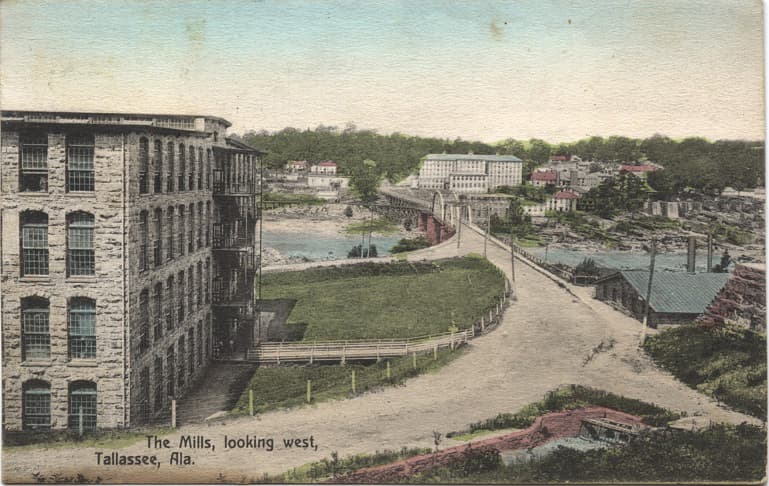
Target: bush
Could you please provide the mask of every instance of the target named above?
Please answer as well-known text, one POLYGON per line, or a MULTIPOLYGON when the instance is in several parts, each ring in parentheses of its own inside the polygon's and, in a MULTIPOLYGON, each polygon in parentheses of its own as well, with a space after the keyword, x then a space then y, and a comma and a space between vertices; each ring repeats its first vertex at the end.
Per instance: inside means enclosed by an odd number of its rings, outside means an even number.
POLYGON ((405 252, 412 251, 420 249, 429 247, 430 243, 424 236, 421 236, 411 239, 406 238, 402 239, 395 245, 391 248, 390 253, 392 254, 405 252))
POLYGON ((348 253, 347 258, 358 258, 362 256, 365 257, 377 257, 378 253, 376 245, 372 244, 368 246, 368 249, 363 251, 363 255, 361 255, 362 249, 362 245, 357 245, 352 248, 348 253))
POLYGON ((753 331, 733 326, 726 325, 710 329, 693 325, 668 329, 647 339, 644 346, 647 353, 660 365, 689 386, 709 395, 737 409, 765 420, 767 416, 767 401, 766 337, 753 331))

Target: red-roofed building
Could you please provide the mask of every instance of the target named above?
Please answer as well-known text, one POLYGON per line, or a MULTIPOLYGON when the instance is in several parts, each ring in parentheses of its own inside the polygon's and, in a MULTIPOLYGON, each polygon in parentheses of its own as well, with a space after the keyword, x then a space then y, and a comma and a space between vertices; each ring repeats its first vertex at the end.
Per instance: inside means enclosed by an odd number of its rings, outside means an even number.
POLYGON ((310 172, 314 174, 336 175, 337 171, 337 164, 332 161, 323 161, 318 164, 314 165, 310 168, 310 172))
POLYGON ((568 190, 561 190, 555 194, 550 202, 552 210, 564 212, 570 212, 576 210, 577 199, 579 199, 580 195, 574 191, 568 190))
POLYGON ((531 176, 531 181, 534 186, 539 187, 543 187, 549 185, 555 186, 557 183, 557 172, 550 170, 544 171, 534 171, 531 176))
POLYGON ((570 157, 566 155, 554 155, 550 157, 550 161, 553 162, 565 162, 570 160, 570 157))

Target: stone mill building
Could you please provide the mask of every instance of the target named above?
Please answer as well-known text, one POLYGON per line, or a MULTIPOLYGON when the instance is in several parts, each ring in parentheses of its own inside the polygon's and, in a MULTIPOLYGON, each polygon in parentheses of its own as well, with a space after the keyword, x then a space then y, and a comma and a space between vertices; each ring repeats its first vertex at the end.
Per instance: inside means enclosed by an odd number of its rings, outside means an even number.
POLYGON ((1 140, 2 236, 1 254, 3 381, 3 427, 8 430, 123 428, 148 423, 167 413, 172 398, 182 397, 215 357, 250 344, 250 326, 254 319, 253 286, 258 264, 255 249, 260 151, 225 136, 230 122, 211 116, 3 111, 1 140))

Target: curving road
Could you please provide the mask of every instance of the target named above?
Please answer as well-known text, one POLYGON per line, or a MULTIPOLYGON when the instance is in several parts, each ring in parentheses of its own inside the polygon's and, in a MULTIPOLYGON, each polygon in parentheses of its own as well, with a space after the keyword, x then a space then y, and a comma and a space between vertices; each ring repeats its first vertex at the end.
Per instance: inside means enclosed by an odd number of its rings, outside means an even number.
MULTIPOLYGON (((254 418, 242 418, 213 426, 197 425, 184 426, 168 438, 176 444, 181 434, 201 434, 213 440, 216 452, 193 451, 195 466, 168 466, 169 450, 157 453, 164 463, 158 471, 147 467, 96 467, 94 452, 103 448, 12 450, 3 454, 3 477, 5 481, 30 481, 32 472, 82 473, 89 478, 100 476, 104 482, 212 482, 221 474, 227 482, 259 480, 264 473, 279 473, 308 462, 328 458, 333 450, 341 456, 414 446, 433 447, 433 431, 446 432, 462 429, 468 424, 504 412, 515 412, 526 404, 540 399, 546 392, 562 384, 577 383, 648 401, 696 416, 697 421, 755 422, 759 420, 725 409, 659 370, 637 348, 640 323, 589 297, 589 289, 564 290, 546 276, 518 261, 516 267, 518 301, 509 307, 498 330, 474 340, 463 356, 436 372, 415 378, 401 386, 347 400, 323 403, 313 407, 268 413, 254 418), (224 436, 235 437, 251 436, 280 438, 313 436, 318 450, 273 450, 243 449, 221 450, 224 436), (614 338, 615 346, 584 364, 586 357, 596 345, 614 338)), ((470 252, 483 253, 483 237, 464 227, 460 249, 452 242, 412 254, 411 259, 448 257, 470 252)), ((510 258, 507 252, 489 242, 488 258, 510 274, 510 258)), ((145 454, 149 452, 144 442, 120 449, 123 454, 145 454)))

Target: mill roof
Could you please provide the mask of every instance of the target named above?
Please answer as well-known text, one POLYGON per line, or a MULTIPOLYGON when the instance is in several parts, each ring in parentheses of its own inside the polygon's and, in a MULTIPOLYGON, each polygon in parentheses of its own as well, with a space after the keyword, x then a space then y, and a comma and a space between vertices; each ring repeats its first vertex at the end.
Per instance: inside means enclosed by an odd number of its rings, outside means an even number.
MULTIPOLYGON (((649 305, 655 312, 668 313, 700 314, 704 312, 719 292, 726 284, 731 274, 726 273, 704 273, 692 274, 685 272, 655 272, 652 284, 652 293, 649 305)), ((648 291, 649 270, 624 270, 608 276, 595 283, 599 283, 616 278, 622 278, 638 292, 644 299, 648 291)))

